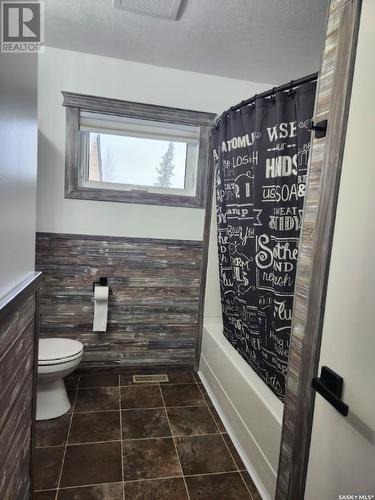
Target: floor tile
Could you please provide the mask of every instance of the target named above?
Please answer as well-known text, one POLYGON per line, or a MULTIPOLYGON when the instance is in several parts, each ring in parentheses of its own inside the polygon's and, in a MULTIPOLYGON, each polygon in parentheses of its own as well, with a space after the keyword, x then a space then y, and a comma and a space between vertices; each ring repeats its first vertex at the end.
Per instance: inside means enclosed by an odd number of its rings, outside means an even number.
POLYGON ((33 495, 32 500, 55 500, 56 490, 48 490, 50 491, 45 491, 35 492, 33 495))
POLYGON ((132 380, 133 374, 129 374, 125 373, 126 374, 120 374, 119 383, 120 381, 120 386, 125 386, 132 385, 133 383, 133 378, 132 380))
POLYGON ((100 485, 85 487, 74 488, 64 489, 60 489, 59 491, 57 500, 123 500, 123 488, 122 484, 103 484, 105 485, 100 485))
POLYGON ((164 437, 170 436, 171 434, 166 412, 164 409, 152 409, 140 410, 130 410, 122 411, 122 439, 137 439, 141 438, 164 437))
POLYGON ((71 445, 67 447, 61 481, 61 487, 85 485, 100 483, 120 482, 122 480, 121 461, 121 446, 120 442, 114 442, 110 443, 91 444, 77 445, 71 445))
POLYGON ((220 472, 233 471, 237 469, 226 447, 221 435, 213 436, 179 437, 175 440, 182 467, 185 475, 196 474, 202 474, 214 472, 220 472))
POLYGON ((67 393, 71 406, 68 411, 67 413, 69 414, 73 412, 74 406, 74 404, 76 397, 77 390, 75 388, 73 389, 67 389, 67 393))
POLYGON ((218 433, 217 427, 213 419, 207 406, 198 406, 196 407, 188 407, 168 408, 168 413, 173 435, 180 435, 187 436, 197 434, 207 434, 218 433))
POLYGON ((165 384, 167 385, 161 385, 161 388, 165 402, 166 406, 185 406, 204 405, 205 402, 196 384, 181 384, 171 385, 165 384))
POLYGON ((163 407, 163 402, 160 391, 159 386, 149 386, 131 385, 133 386, 121 387, 121 408, 125 409, 148 408, 152 408, 163 407))
POLYGON ((79 383, 79 387, 82 388, 105 387, 114 387, 119 385, 119 377, 117 374, 109 373, 97 373, 90 375, 81 375, 79 383))
POLYGON ((64 451, 64 446, 59 447, 43 448, 36 448, 34 458, 35 462, 34 469, 35 473, 34 478, 34 490, 52 489, 57 487, 64 451))
POLYGON ((224 474, 220 474, 206 475, 186 477, 186 480, 191 500, 251 500, 251 497, 244 484, 239 473, 228 473, 224 474))
POLYGON ((70 414, 66 414, 57 418, 48 420, 37 421, 35 427, 35 442, 37 447, 65 445, 67 437, 71 416, 70 414))
POLYGON ((125 498, 132 500, 188 500, 188 498, 184 482, 182 478, 175 478, 173 479, 164 479, 156 480, 138 481, 125 483, 125 498))
POLYGON ((220 432, 226 432, 226 429, 221 419, 214 406, 210 406, 210 408, 209 408, 214 419, 218 427, 220 432))
POLYGON ((120 381, 120 386, 125 386, 132 385, 134 384, 133 379, 133 374, 131 373, 126 373, 124 374, 120 374, 119 383, 120 381))
POLYGON ((85 412, 105 410, 115 410, 119 409, 119 393, 118 388, 110 387, 105 388, 79 389, 77 395, 75 410, 77 412, 85 412))
POLYGON ((74 389, 78 387, 79 377, 80 376, 76 373, 73 373, 64 378, 65 387, 68 389, 74 389))
POLYGON ((181 476, 181 470, 172 438, 159 438, 155 439, 148 439, 136 441, 123 441, 124 480, 148 479, 181 476))
POLYGON ((212 406, 213 404, 203 384, 201 383, 199 383, 198 386, 203 395, 203 396, 205 400, 208 405, 212 406))
POLYGON ((105 412, 81 413, 74 413, 73 415, 71 428, 69 436, 69 443, 83 443, 103 441, 120 440, 120 411, 107 411, 105 412))
POLYGON ((235 447, 228 434, 223 434, 222 437, 223 437, 236 464, 240 471, 245 470, 246 470, 246 468, 242 460, 235 447))
POLYGON ((193 373, 194 372, 182 371, 176 371, 172 372, 167 372, 168 377, 169 379, 169 383, 195 383, 195 379, 193 373))
POLYGON ((65 443, 71 417, 72 423, 57 500, 123 500, 121 443, 116 441, 123 437, 123 460, 126 498, 133 500, 188 500, 180 464, 180 460, 188 484, 190 500, 261 500, 260 495, 228 435, 214 407, 206 404, 212 404, 197 374, 189 371, 168 372, 170 383, 151 385, 133 384, 131 374, 96 373, 82 376, 79 391, 74 390, 78 382, 78 375, 70 376, 66 382, 69 396, 73 401, 77 392, 76 413, 36 423, 35 488, 44 490, 35 493, 34 500, 54 500, 63 457, 65 443), (121 381, 121 414, 123 433, 120 437, 119 380, 121 381), (178 452, 177 456, 173 439, 169 437, 170 433, 169 421, 172 428, 178 452), (218 431, 217 425, 222 435, 215 435, 218 431))
POLYGON ((252 497, 253 497, 253 500, 262 500, 262 498, 259 493, 250 475, 247 471, 242 471, 241 474, 246 483, 247 487, 250 492, 252 497))

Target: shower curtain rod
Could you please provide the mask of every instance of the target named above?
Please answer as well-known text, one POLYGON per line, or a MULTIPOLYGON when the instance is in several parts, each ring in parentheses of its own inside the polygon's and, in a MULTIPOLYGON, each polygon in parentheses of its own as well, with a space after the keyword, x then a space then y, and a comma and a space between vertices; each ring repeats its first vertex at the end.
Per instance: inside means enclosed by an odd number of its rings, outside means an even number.
POLYGON ((260 94, 257 94, 250 98, 242 101, 238 104, 231 107, 220 115, 220 117, 216 120, 215 127, 221 118, 227 114, 232 111, 236 111, 247 105, 254 103, 256 99, 269 97, 273 95, 277 92, 288 90, 297 87, 301 85, 318 79, 318 72, 316 72, 296 80, 292 80, 289 82, 273 88, 260 94))

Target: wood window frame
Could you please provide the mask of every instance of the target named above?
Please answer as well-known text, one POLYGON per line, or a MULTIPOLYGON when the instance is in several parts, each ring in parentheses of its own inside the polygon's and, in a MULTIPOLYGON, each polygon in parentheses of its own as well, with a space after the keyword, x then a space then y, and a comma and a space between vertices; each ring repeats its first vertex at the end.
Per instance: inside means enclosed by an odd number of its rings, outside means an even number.
POLYGON ((144 204, 199 208, 206 208, 209 188, 208 183, 208 164, 211 127, 217 114, 146 104, 62 91, 63 97, 63 105, 66 109, 65 181, 65 198, 88 200, 144 204), (161 193, 139 190, 122 190, 82 186, 82 167, 80 159, 80 115, 82 111, 112 115, 129 118, 154 121, 164 123, 199 127, 199 147, 195 196, 161 193))

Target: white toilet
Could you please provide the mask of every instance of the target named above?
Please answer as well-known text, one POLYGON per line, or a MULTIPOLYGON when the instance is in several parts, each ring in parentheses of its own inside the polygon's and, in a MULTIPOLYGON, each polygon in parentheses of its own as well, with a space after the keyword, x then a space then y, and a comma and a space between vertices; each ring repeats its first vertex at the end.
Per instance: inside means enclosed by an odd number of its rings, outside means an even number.
POLYGON ((45 338, 39 340, 38 369, 37 403, 36 420, 45 420, 58 417, 66 413, 71 407, 63 379, 77 368, 81 361, 83 356, 83 346, 81 342, 74 340, 62 338, 45 338))

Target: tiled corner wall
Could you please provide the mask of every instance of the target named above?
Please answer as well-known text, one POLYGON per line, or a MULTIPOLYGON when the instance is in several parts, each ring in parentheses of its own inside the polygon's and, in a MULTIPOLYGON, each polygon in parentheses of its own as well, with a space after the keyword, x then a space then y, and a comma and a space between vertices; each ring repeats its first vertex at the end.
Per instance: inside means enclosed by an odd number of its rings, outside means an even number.
POLYGON ((83 367, 123 368, 172 367, 193 368, 198 338, 198 321, 202 244, 198 241, 164 240, 58 234, 54 233, 37 233, 36 248, 36 268, 44 273, 41 291, 41 337, 65 337, 80 340, 85 348, 83 367), (93 282, 98 280, 100 276, 107 276, 111 291, 109 301, 108 327, 105 333, 93 332, 93 282))

